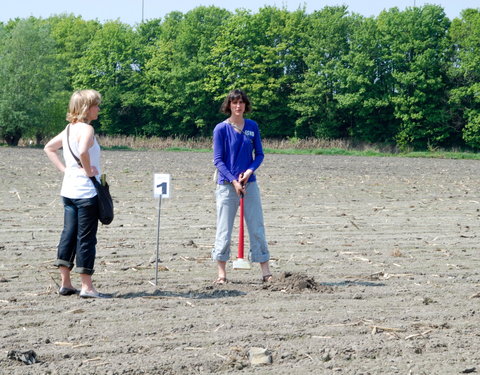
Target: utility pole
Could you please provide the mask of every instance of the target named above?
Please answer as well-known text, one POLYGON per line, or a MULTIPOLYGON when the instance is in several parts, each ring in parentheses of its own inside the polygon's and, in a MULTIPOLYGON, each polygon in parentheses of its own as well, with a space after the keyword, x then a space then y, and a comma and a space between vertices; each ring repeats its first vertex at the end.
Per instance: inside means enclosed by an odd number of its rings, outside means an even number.
POLYGON ((142 23, 144 23, 144 0, 142 0, 142 23))

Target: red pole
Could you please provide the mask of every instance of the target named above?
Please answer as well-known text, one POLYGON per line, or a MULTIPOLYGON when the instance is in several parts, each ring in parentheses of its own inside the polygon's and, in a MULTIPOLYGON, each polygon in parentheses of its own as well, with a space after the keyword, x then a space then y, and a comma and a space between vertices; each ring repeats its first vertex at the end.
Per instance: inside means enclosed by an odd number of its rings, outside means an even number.
POLYGON ((240 215, 239 230, 238 253, 237 259, 233 263, 233 269, 237 269, 244 270, 251 269, 249 261, 244 259, 244 198, 242 193, 240 199, 240 215))
POLYGON ((239 232, 238 253, 238 258, 243 259, 244 257, 244 201, 243 194, 240 199, 240 215, 239 232))

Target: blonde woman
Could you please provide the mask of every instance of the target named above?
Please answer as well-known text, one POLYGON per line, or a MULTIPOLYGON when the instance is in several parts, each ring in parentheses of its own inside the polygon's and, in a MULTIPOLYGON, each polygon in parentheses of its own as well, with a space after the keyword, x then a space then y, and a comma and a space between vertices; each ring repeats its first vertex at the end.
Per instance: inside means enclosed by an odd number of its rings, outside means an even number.
POLYGON ((98 292, 94 287, 92 281, 96 251, 98 220, 98 207, 96 191, 90 177, 95 176, 99 179, 100 171, 100 147, 94 135, 94 128, 90 123, 98 117, 101 96, 96 90, 80 90, 73 93, 70 100, 67 116, 68 126, 47 143, 44 149, 49 159, 59 171, 63 173, 63 181, 60 194, 62 198, 64 207, 64 225, 58 247, 56 265, 59 269, 61 277, 61 287, 57 293, 63 296, 77 294, 84 298, 105 298, 110 296, 98 292), (80 274, 81 289, 77 290, 73 285, 70 274, 75 262, 75 272, 80 274), (60 159, 58 152, 63 147, 63 159, 65 163, 60 159), (82 167, 80 167, 72 153, 76 155, 80 160, 82 167))

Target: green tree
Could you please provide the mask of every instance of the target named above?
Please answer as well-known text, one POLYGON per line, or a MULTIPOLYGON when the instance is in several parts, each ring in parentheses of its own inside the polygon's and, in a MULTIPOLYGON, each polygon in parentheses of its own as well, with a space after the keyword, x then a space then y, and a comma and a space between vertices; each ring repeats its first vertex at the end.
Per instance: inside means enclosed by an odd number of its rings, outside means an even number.
POLYGON ((138 101, 135 106, 137 114, 137 119, 135 128, 130 131, 130 134, 141 135, 145 134, 145 128, 151 124, 156 122, 157 116, 157 111, 153 106, 148 103, 148 93, 151 89, 147 76, 147 64, 152 58, 155 52, 156 46, 162 34, 162 28, 161 19, 152 19, 137 25, 135 30, 136 36, 136 41, 137 65, 140 75, 139 81, 136 88, 137 92, 139 92, 138 101))
POLYGON ((393 115, 393 106, 390 99, 393 92, 393 79, 390 71, 384 63, 382 43, 380 39, 377 24, 375 18, 362 18, 355 15, 352 19, 353 28, 349 38, 349 52, 342 58, 342 63, 337 66, 335 71, 340 88, 335 96, 338 106, 343 118, 347 125, 347 135, 356 141, 379 142, 387 142, 394 143, 394 138, 397 132, 398 122, 393 115))
POLYGON ((92 88, 100 92, 103 97, 100 116, 100 131, 109 134, 133 134, 136 128, 141 127, 141 111, 143 103, 143 95, 141 91, 142 73, 138 59, 143 55, 138 49, 137 35, 130 26, 113 20, 104 24, 95 34, 84 53, 77 61, 77 70, 73 76, 73 84, 75 89, 92 88))
MULTIPOLYGON (((171 119, 171 111, 168 106, 174 96, 182 94, 181 88, 173 88, 166 76, 171 75, 173 70, 179 67, 174 62, 173 54, 175 50, 176 39, 184 16, 181 12, 172 12, 166 15, 162 23, 159 35, 155 42, 149 49, 149 58, 145 63, 144 70, 147 87, 145 98, 146 104, 151 108, 152 114, 147 122, 142 128, 142 132, 148 136, 167 136, 175 132, 175 120, 171 119)), ((177 116, 181 115, 178 111, 177 116)))
POLYGON ((291 13, 286 10, 268 6, 260 9, 257 14, 252 14, 248 11, 240 10, 225 23, 217 39, 210 56, 208 68, 207 87, 214 95, 217 103, 224 98, 227 92, 234 88, 242 88, 246 90, 252 100, 254 108, 254 117, 259 123, 263 136, 270 137, 292 136, 294 132, 293 123, 295 114, 288 104, 293 91, 293 84, 302 78, 305 67, 301 53, 301 47, 303 43, 302 32, 306 22, 306 15, 303 9, 291 13))
POLYGON ((480 148, 480 39, 480 10, 476 9, 470 9, 462 11, 461 19, 453 20, 450 31, 453 43, 456 48, 454 64, 451 70, 451 76, 454 83, 449 102, 453 116, 455 128, 460 130, 466 144, 471 147, 480 148))
POLYGON ((399 121, 399 128, 396 138, 398 145, 403 148, 410 147, 421 149, 438 146, 447 145, 453 135, 453 128, 449 125, 450 116, 446 105, 449 88, 447 74, 451 58, 451 46, 447 35, 450 23, 443 10, 440 6, 432 5, 421 7, 409 8, 401 13, 396 7, 381 13, 377 20, 380 38, 382 44, 385 51, 383 60, 390 70, 394 81, 394 86, 391 101, 394 107, 394 115, 399 121))
POLYGON ((86 21, 78 16, 62 14, 49 17, 45 21, 50 27, 52 38, 55 40, 57 53, 56 54, 59 64, 67 79, 65 85, 65 89, 70 92, 74 89, 73 79, 75 75, 80 67, 81 58, 90 46, 90 44, 97 31, 101 29, 101 24, 97 21, 86 21))
POLYGON ((50 31, 46 25, 33 18, 15 21, 14 25, 5 37, 1 50, 0 67, 0 136, 10 145, 17 145, 21 137, 25 135, 37 137, 37 141, 44 137, 52 124, 44 114, 49 112, 53 118, 57 118, 58 114, 51 105, 56 93, 62 89, 59 84, 63 79, 55 57, 55 44, 50 35, 50 31))
POLYGON ((291 106, 297 113, 297 118, 295 122, 295 136, 300 137, 339 138, 348 136, 347 125, 339 108, 336 96, 341 90, 338 78, 338 69, 342 66, 344 58, 349 52, 349 40, 352 30, 352 18, 348 15, 346 6, 339 6, 335 7, 326 7, 309 15, 308 23, 303 36, 307 42, 302 51, 307 69, 304 75, 304 80, 294 85, 295 93, 292 97, 291 106))
POLYGON ((147 92, 147 101, 157 112, 157 117, 144 127, 146 135, 179 135, 189 137, 210 134, 211 130, 206 126, 212 124, 217 114, 211 112, 213 97, 205 88, 206 64, 211 52, 212 46, 220 32, 221 25, 231 16, 227 10, 213 7, 198 7, 188 12, 184 15, 179 12, 173 12, 167 15, 162 25, 162 31, 151 57, 146 66, 146 75, 150 88, 147 92))
POLYGON ((138 24, 136 28, 136 32, 138 35, 138 44, 146 46, 154 46, 160 38, 162 31, 161 23, 161 19, 152 19, 139 24, 138 24))

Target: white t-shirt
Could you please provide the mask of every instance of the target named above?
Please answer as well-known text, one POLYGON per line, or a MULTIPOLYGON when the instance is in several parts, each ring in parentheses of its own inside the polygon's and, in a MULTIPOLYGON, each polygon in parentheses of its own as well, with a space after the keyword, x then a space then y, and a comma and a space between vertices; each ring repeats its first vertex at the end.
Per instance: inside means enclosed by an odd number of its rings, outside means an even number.
MULTIPOLYGON (((63 155, 66 167, 61 190, 60 195, 67 198, 74 199, 78 199, 91 198, 97 195, 95 188, 89 177, 85 175, 84 171, 80 167, 70 151, 71 147, 72 152, 79 158, 79 155, 77 137, 78 131, 83 126, 87 126, 87 124, 81 123, 76 123, 71 125, 70 130, 70 148, 67 142, 67 132, 65 131, 62 143, 63 151, 63 155)), ((95 137, 94 138, 94 144, 88 151, 89 153, 91 166, 96 167, 99 173, 96 177, 98 180, 101 173, 100 166, 100 147, 95 137)))

